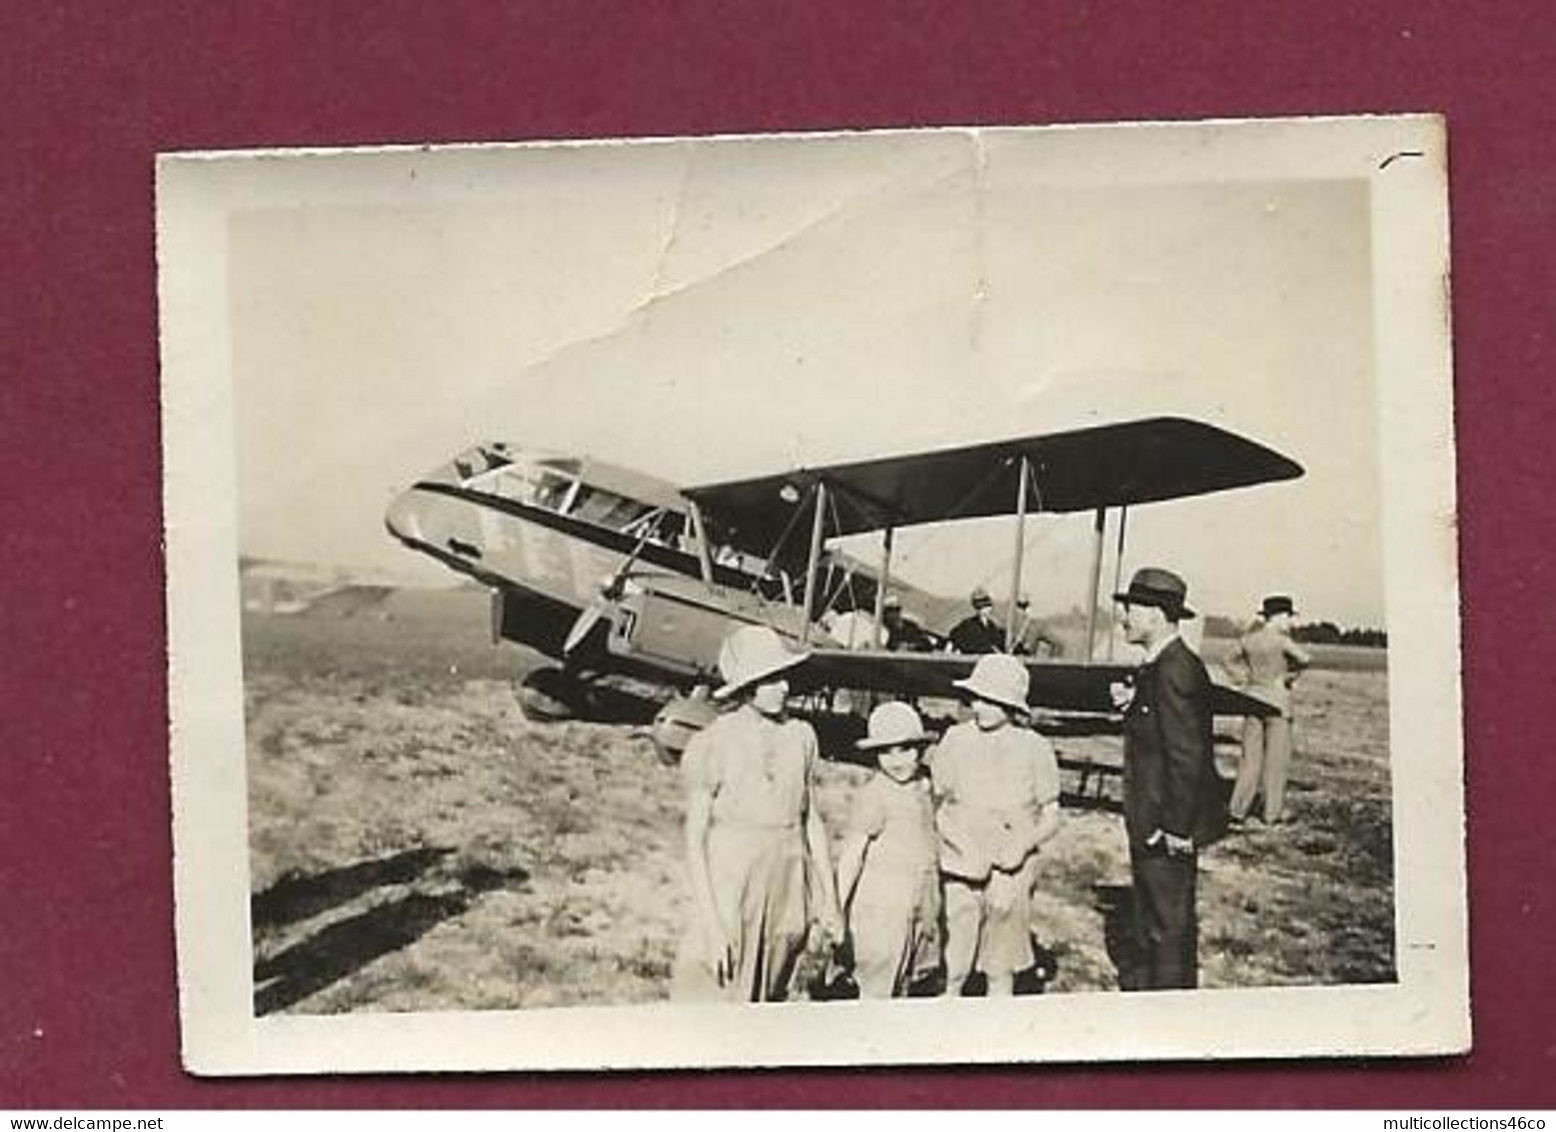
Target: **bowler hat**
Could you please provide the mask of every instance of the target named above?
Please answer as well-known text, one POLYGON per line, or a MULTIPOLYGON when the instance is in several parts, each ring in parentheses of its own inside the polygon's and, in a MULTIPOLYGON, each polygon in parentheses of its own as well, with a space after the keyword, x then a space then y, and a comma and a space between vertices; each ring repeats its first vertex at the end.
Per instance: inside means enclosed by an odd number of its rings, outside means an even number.
POLYGON ((1295 614, 1293 599, 1285 595, 1272 595, 1264 598, 1261 609, 1261 617, 1268 618, 1282 614, 1295 614))
POLYGON ((1114 600, 1127 605, 1154 606, 1163 610, 1173 619, 1193 618, 1196 614, 1185 605, 1187 586, 1181 577, 1165 569, 1153 567, 1145 567, 1136 571, 1126 591, 1114 594, 1114 600))
POLYGON ((952 683, 974 697, 995 703, 1020 713, 1027 713, 1029 709, 1027 700, 1030 684, 1030 677, 1026 666, 1013 656, 1000 653, 990 653, 979 657, 970 676, 952 683))
POLYGON ((747 625, 733 631, 723 642, 718 661, 720 673, 726 683, 713 692, 715 699, 725 699, 750 686, 761 683, 805 661, 810 654, 791 652, 773 629, 760 625, 747 625))

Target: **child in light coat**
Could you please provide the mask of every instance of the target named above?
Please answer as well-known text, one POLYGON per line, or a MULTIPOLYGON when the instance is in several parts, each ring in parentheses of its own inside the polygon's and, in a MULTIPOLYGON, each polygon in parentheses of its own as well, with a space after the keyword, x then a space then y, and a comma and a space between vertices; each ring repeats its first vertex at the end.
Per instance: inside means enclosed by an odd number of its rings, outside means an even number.
POLYGON ((990 997, 1013 994, 1015 974, 1036 964, 1031 938, 1032 897, 1038 848, 1058 830, 1059 775, 1055 751, 1046 738, 1019 723, 1028 717, 1029 675, 1023 663, 1010 655, 992 654, 980 657, 970 677, 956 683, 971 700, 973 718, 949 729, 932 755, 931 764, 945 901, 947 994, 959 994, 968 975, 977 970, 985 976, 990 997))
POLYGON ((932 740, 912 706, 896 702, 879 705, 870 716, 867 735, 856 747, 875 756, 878 769, 856 798, 850 828, 839 850, 837 887, 853 946, 854 978, 863 998, 899 997, 938 970, 941 958, 938 847, 929 784, 919 765, 922 751, 932 740))

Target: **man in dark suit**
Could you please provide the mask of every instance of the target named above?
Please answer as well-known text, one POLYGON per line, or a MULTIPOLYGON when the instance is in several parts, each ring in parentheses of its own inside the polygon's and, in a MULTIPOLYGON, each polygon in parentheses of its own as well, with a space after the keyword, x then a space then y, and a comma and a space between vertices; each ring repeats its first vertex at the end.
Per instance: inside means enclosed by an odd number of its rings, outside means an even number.
POLYGON ((1125 989, 1194 988, 1197 984, 1197 924, 1195 906, 1198 848, 1219 836, 1224 828, 1224 801, 1214 764, 1210 680, 1201 659, 1178 636, 1178 622, 1195 615, 1185 605, 1187 586, 1181 578, 1166 569, 1144 568, 1135 573, 1128 590, 1114 596, 1124 607, 1124 636, 1147 651, 1132 685, 1115 685, 1115 699, 1124 710, 1124 805, 1137 919, 1140 967, 1125 989))
POLYGON ((992 598, 981 585, 974 589, 970 597, 973 613, 955 625, 949 633, 949 650, 959 654, 979 655, 1005 651, 1005 629, 994 617, 992 598))

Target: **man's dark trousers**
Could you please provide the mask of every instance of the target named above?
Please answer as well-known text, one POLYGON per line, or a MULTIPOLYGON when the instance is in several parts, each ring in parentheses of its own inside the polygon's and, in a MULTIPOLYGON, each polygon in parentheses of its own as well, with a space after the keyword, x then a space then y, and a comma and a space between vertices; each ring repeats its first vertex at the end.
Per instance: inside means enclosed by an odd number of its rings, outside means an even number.
POLYGON ((1202 661, 1180 639, 1173 639, 1136 672, 1134 694, 1124 714, 1124 810, 1131 860, 1136 919, 1141 950, 1139 975, 1131 982, 1136 989, 1192 988, 1197 984, 1197 926, 1194 904, 1198 855, 1192 847, 1180 853, 1168 853, 1168 837, 1199 847, 1214 841, 1225 805, 1214 763, 1210 680, 1202 661))
POLYGON ((1138 965, 1131 990, 1190 989, 1197 987, 1197 923, 1195 906, 1197 854, 1189 853, 1169 855, 1163 847, 1131 846, 1131 865, 1135 904, 1136 941, 1138 965))

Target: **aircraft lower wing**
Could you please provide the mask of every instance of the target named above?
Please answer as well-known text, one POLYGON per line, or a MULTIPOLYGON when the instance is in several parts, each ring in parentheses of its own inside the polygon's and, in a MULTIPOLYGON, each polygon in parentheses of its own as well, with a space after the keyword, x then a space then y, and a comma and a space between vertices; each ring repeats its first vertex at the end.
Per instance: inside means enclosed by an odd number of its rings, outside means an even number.
MULTIPOLYGON (((967 677, 978 658, 968 655, 867 650, 817 649, 807 663, 794 670, 790 681, 799 689, 833 687, 893 693, 910 696, 956 696, 953 681, 967 677)), ((1109 685, 1130 677, 1136 669, 1126 665, 1068 663, 1026 659, 1031 681, 1029 700, 1033 706, 1059 711, 1115 713, 1109 685)), ((1268 717, 1278 712, 1272 705, 1226 685, 1214 683, 1212 705, 1215 715, 1268 717)))

